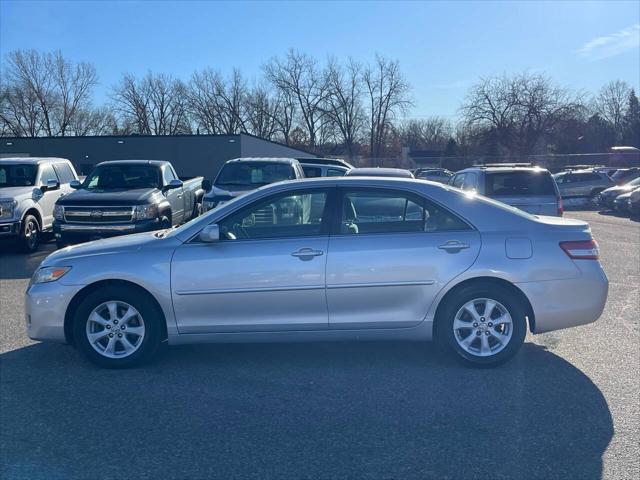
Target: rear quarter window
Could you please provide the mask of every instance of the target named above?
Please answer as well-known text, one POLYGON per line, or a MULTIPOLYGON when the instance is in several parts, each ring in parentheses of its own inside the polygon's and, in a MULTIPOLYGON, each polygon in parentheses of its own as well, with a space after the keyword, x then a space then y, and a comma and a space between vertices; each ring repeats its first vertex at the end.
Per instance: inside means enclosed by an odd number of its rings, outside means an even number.
POLYGON ((513 172, 490 172, 486 173, 485 195, 490 196, 521 196, 556 195, 554 181, 548 171, 515 171, 513 172))

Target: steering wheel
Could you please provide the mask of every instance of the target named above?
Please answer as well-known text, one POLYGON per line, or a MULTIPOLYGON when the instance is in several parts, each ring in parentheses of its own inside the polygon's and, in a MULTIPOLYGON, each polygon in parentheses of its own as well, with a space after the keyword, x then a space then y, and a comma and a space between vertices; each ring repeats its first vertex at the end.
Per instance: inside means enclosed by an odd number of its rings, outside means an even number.
POLYGON ((233 232, 237 238, 243 239, 247 239, 250 237, 249 236, 246 230, 242 225, 241 223, 234 223, 232 229, 233 232))

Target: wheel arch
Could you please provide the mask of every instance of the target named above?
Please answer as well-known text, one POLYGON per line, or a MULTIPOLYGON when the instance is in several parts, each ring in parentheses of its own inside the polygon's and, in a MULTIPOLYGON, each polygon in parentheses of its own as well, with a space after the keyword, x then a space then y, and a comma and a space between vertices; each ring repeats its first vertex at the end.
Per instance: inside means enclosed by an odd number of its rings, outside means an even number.
POLYGON ((30 207, 26 209, 24 213, 22 215, 22 220, 23 222, 27 215, 32 215, 35 217, 39 224, 41 231, 43 228, 43 221, 41 213, 34 205, 31 205, 30 207))
POLYGON ((437 331, 440 317, 445 306, 448 301, 455 296, 458 291, 468 286, 475 285, 487 286, 488 285, 496 285, 507 289, 520 299, 524 306, 527 312, 527 319, 529 330, 532 334, 535 330, 535 314, 532 306, 528 298, 523 291, 510 281, 497 277, 483 276, 481 277, 476 277, 464 280, 450 288, 438 303, 434 316, 433 333, 433 337, 437 338, 438 333, 437 331))
POLYGON ((64 324, 64 334, 66 342, 70 344, 74 344, 73 333, 73 324, 75 313, 83 298, 90 293, 105 287, 112 286, 118 286, 130 289, 135 289, 142 295, 144 295, 151 299, 161 315, 162 341, 166 340, 168 336, 167 329, 166 318, 163 310, 156 298, 146 289, 135 283, 130 281, 117 279, 108 279, 95 282, 84 287, 76 293, 70 302, 65 313, 64 324))

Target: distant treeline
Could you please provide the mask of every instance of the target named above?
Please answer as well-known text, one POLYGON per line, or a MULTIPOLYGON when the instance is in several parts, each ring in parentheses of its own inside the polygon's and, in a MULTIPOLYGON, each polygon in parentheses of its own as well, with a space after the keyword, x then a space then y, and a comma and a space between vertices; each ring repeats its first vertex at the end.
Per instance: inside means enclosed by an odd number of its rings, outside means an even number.
MULTIPOLYGON (((402 72, 398 62, 378 55, 369 63, 354 61, 340 62, 333 58, 323 61, 293 50, 264 64, 260 80, 249 82, 239 69, 224 73, 211 68, 195 72, 186 80, 162 73, 149 72, 141 78, 126 73, 110 90, 108 103, 96 106, 93 96, 99 78, 92 63, 69 61, 59 52, 45 53, 32 50, 12 51, 2 59, 0 95, 0 135, 16 137, 144 134, 157 135, 194 134, 235 134, 244 132, 323 154, 379 158, 398 156, 404 146, 414 151, 435 150, 449 156, 473 155, 518 156, 535 154, 604 152, 614 145, 640 146, 640 108, 636 94, 629 84, 620 80, 613 80, 594 93, 573 90, 559 85, 546 75, 537 74, 498 75, 480 79, 470 87, 460 106, 458 122, 436 116, 418 120, 409 118, 413 105, 412 88, 402 72)), ((421 104, 428 105, 428 99, 421 99, 421 104)))

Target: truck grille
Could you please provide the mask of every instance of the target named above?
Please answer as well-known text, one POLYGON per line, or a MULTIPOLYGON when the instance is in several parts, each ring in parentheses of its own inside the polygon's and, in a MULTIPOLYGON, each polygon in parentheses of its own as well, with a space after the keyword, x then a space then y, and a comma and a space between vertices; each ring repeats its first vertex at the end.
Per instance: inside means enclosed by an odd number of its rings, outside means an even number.
POLYGON ((69 207, 65 206, 64 215, 66 221, 78 223, 119 223, 132 221, 132 207, 69 207))

